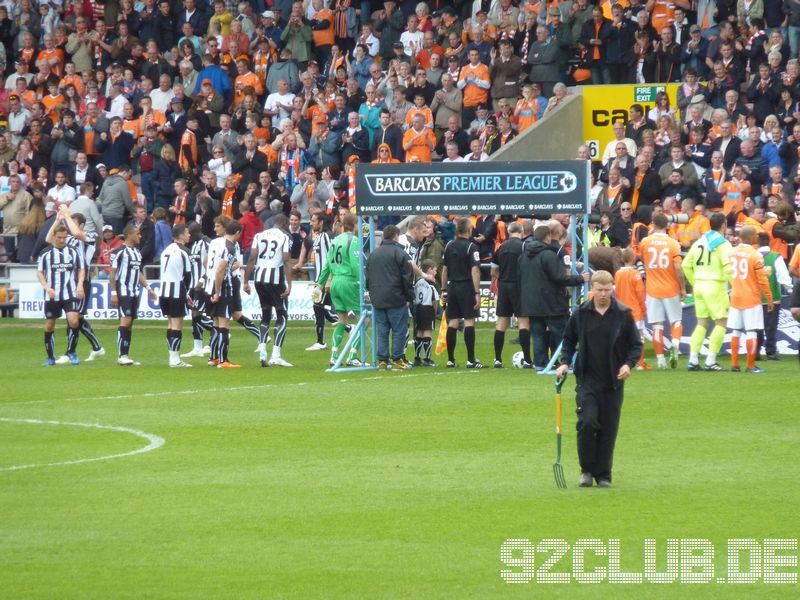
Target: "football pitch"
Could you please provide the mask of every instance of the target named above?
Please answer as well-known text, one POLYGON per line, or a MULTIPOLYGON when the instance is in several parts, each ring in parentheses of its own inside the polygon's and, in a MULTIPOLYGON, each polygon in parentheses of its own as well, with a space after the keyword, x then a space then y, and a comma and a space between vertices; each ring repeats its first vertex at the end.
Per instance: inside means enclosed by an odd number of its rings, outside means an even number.
MULTIPOLYGON (((259 368, 255 339, 234 323, 230 358, 243 369, 213 369, 195 357, 193 369, 168 369, 164 324, 136 322, 130 355, 142 366, 117 367, 115 323, 94 324, 109 355, 96 362, 45 368, 41 321, 0 321, 0 360, 4 366, 0 402, 0 598, 579 598, 590 597, 785 598, 797 596, 800 479, 792 466, 800 452, 797 358, 763 364, 766 374, 686 372, 684 356, 677 371, 635 372, 628 383, 616 453, 613 489, 578 489, 573 378, 564 389, 564 468, 569 489, 555 488, 554 379, 510 367, 514 350, 507 342, 505 370, 418 369, 405 373, 326 373, 328 352, 304 352, 314 340, 312 325, 290 323, 283 355, 295 368, 259 368)), ((492 332, 485 326, 478 329, 479 358, 490 365, 492 332)), ((183 353, 192 348, 189 327, 184 328, 183 353)), ((59 327, 56 352, 63 352, 65 334, 59 327)), ((90 348, 82 337, 78 354, 84 359, 90 348)), ((464 365, 464 345, 459 336, 458 362, 464 365)))

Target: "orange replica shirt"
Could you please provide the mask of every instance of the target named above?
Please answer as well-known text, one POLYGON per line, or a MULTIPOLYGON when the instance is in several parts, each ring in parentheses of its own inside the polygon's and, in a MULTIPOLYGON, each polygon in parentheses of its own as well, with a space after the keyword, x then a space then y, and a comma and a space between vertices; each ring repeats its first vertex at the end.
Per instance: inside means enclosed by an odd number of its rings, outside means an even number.
POLYGON ((64 102, 64 97, 60 94, 54 97, 54 96, 49 95, 43 97, 41 101, 45 106, 47 115, 55 125, 59 121, 60 117, 59 112, 64 102))
POLYGON ((619 269, 616 273, 614 279, 616 298, 631 309, 635 321, 639 321, 643 320, 646 312, 645 305, 645 286, 638 268, 626 266, 619 269))
POLYGON ((726 216, 732 212, 740 212, 743 208, 743 204, 744 198, 749 196, 751 191, 751 187, 749 182, 745 180, 739 181, 733 179, 723 183, 723 192, 724 196, 723 203, 723 212, 726 216))
POLYGON ((515 114, 519 109, 519 113, 517 117, 517 122, 519 133, 523 132, 535 123, 538 119, 538 107, 535 101, 529 102, 523 98, 518 100, 515 109, 515 114))
POLYGON ((472 82, 467 82, 470 79, 477 80, 490 84, 489 68, 481 62, 476 67, 468 64, 461 68, 458 80, 460 82, 464 81, 467 84, 462 88, 463 98, 463 106, 472 108, 481 103, 487 103, 489 96, 489 85, 485 89, 472 82))
POLYGON ((264 92, 264 87, 259 76, 252 72, 247 73, 236 77, 234 86, 235 92, 233 103, 234 107, 238 106, 244 99, 244 90, 247 86, 251 86, 254 89, 257 96, 261 96, 264 92))
POLYGON ((51 50, 42 49, 37 56, 36 61, 56 59, 60 62, 50 67, 50 73, 60 77, 63 75, 64 61, 64 53, 60 48, 55 48, 51 50))
POLYGON ((324 29, 312 30, 313 45, 316 47, 323 45, 332 45, 334 41, 333 13, 329 8, 325 8, 312 15, 312 19, 318 21, 328 21, 328 27, 324 29))
POLYGON ((651 16, 651 26, 655 29, 656 33, 660 34, 663 28, 672 24, 674 20, 674 14, 675 6, 672 1, 664 0, 656 0, 651 16))
POLYGON ((789 262, 788 266, 791 273, 796 276, 800 276, 800 244, 795 249, 789 262))
POLYGON ((412 124, 414 116, 418 114, 422 115, 425 120, 425 126, 432 128, 433 126, 433 114, 428 106, 418 107, 415 106, 407 111, 405 120, 405 124, 410 128, 412 124))
POLYGON ((75 88, 79 96, 84 96, 85 92, 85 86, 81 76, 77 74, 72 75, 65 75, 60 81, 59 85, 60 89, 64 89, 69 85, 73 85, 75 88))
POLYGON ((762 256, 758 251, 748 244, 741 244, 733 249, 730 254, 730 261, 733 271, 730 283, 731 287, 730 303, 733 308, 740 309, 747 309, 762 305, 762 292, 769 303, 773 302, 771 290, 764 268, 762 256))
POLYGON ((675 265, 681 265, 681 251, 680 244, 674 239, 663 233, 653 233, 645 238, 640 245, 640 253, 645 266, 647 294, 654 298, 670 298, 680 295, 681 291, 680 284, 675 269, 675 265))
POLYGON ((423 163, 430 163, 432 159, 432 149, 436 144, 435 135, 429 127, 424 127, 421 136, 414 138, 419 134, 412 128, 405 132, 403 139, 404 149, 413 138, 414 140, 410 148, 406 150, 406 162, 413 162, 414 157, 423 163))

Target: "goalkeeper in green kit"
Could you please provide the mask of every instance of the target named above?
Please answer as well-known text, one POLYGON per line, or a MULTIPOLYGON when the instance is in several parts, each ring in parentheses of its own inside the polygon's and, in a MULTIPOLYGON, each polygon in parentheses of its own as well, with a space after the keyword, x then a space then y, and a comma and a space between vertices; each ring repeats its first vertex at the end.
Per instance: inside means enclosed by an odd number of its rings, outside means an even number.
POLYGON ((697 324, 691 336, 690 355, 688 371, 700 371, 699 354, 707 333, 710 321, 714 320, 714 326, 709 336, 708 351, 703 371, 723 371, 722 367, 717 363, 717 356, 721 349, 726 331, 726 322, 730 305, 726 283, 731 279, 732 269, 729 256, 732 249, 731 244, 725 239, 726 219, 722 213, 714 213, 710 218, 711 230, 702 235, 692 246, 683 261, 682 265, 685 276, 694 289, 697 324))
MULTIPOLYGON (((343 232, 333 240, 327 254, 327 259, 318 280, 319 284, 324 286, 325 292, 329 290, 333 307, 339 318, 332 335, 332 343, 331 366, 337 360, 340 347, 343 341, 350 312, 354 313, 358 319, 361 310, 360 297, 360 285, 359 281, 360 271, 359 253, 361 252, 361 240, 358 234, 358 218, 352 214, 346 214, 342 220, 343 232)), ((351 349, 346 365, 351 366, 361 366, 356 358, 360 340, 359 336, 351 349)))

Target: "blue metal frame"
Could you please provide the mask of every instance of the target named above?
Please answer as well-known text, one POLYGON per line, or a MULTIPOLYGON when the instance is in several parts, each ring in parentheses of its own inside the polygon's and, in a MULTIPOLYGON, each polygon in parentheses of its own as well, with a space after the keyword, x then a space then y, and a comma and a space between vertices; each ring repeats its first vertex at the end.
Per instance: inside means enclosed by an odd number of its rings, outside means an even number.
POLYGON ((326 372, 349 372, 377 370, 377 356, 376 333, 375 328, 370 326, 372 321, 373 311, 372 305, 366 302, 367 292, 365 281, 365 272, 364 229, 368 226, 368 234, 367 245, 369 255, 375 250, 375 221, 372 217, 368 221, 359 216, 358 221, 358 243, 360 244, 359 261, 360 318, 351 330, 344 347, 340 350, 337 360, 326 372), (346 366, 347 357, 356 340, 360 340, 360 358, 361 366, 346 366), (370 353, 367 357, 367 337, 369 333, 369 347, 370 353))
MULTIPOLYGON (((590 205, 589 187, 587 187, 586 209, 582 216, 583 229, 582 252, 582 260, 585 270, 589 270, 588 245, 588 233, 590 205)), ((571 242, 571 269, 573 274, 577 274, 576 264, 578 239, 575 214, 570 216, 571 242)), ((560 355, 562 343, 560 343, 550 360, 543 370, 536 373, 539 375, 554 375, 556 364, 560 355)), ((574 287, 572 290, 572 302, 573 310, 577 307, 579 300, 578 288, 574 287)), ((591 181, 591 162, 586 160, 586 172, 587 182, 591 181)), ((583 298, 588 297, 589 284, 585 282, 582 288, 583 298)))

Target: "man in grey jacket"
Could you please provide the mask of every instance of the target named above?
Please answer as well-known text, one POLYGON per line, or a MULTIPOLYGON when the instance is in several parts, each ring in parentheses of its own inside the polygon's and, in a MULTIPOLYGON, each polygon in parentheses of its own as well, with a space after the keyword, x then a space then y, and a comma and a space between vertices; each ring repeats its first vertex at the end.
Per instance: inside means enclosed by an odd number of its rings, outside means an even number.
POLYGON ((126 211, 132 214, 134 210, 130 189, 128 182, 131 176, 130 167, 125 164, 116 169, 111 169, 110 175, 103 184, 98 200, 105 223, 113 227, 114 233, 118 235, 122 233, 126 219, 126 211))
POLYGON ((407 342, 409 316, 408 305, 413 299, 413 279, 410 259, 398 241, 399 229, 392 224, 384 228, 382 244, 370 255, 366 269, 366 282, 374 312, 374 324, 377 334, 377 355, 380 370, 387 369, 389 361, 389 333, 392 333, 392 370, 406 370, 412 368, 404 356, 407 342))
POLYGON ((90 182, 84 182, 80 187, 80 194, 75 201, 70 204, 70 212, 73 214, 81 214, 85 219, 85 223, 84 228, 87 233, 95 233, 100 237, 104 224, 103 218, 99 211, 97 203, 93 198, 94 192, 94 185, 90 182))
POLYGON ((538 25, 536 31, 537 40, 530 45, 527 57, 527 62, 530 67, 529 80, 533 82, 540 82, 542 89, 542 93, 547 97, 551 97, 554 84, 560 80, 558 65, 559 57, 559 47, 550 37, 548 28, 544 25, 538 25))

